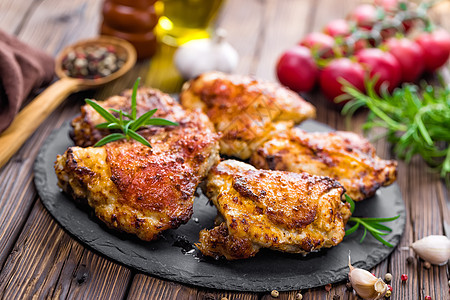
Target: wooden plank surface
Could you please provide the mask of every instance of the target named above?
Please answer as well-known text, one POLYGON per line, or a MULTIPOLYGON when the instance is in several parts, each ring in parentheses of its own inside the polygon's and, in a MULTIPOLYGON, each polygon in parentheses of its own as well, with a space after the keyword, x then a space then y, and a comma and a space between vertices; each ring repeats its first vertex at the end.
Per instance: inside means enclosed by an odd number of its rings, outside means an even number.
MULTIPOLYGON (((12 8, 20 16, 19 12, 23 13, 23 19, 17 18, 22 25, 18 37, 31 45, 38 47, 52 54, 62 48, 68 42, 66 36, 71 36, 70 41, 95 35, 97 30, 90 25, 98 23, 98 18, 91 15, 93 11, 98 11, 100 1, 82 1, 78 0, 70 1, 71 5, 65 5, 58 1, 50 1, 2 1, 0 15, 9 15, 12 8), (58 10, 65 16, 70 16, 67 22, 51 22, 52 18, 55 21, 58 10), (80 7, 84 7, 84 11, 91 11, 87 15, 92 19, 87 23, 85 17, 79 14, 80 7), (50 10, 53 17, 47 17, 50 10), (80 31, 73 30, 77 25, 80 31), (32 10, 23 9, 32 6, 32 10)), ((67 120, 68 116, 74 114, 77 109, 73 104, 64 107, 67 109, 60 109, 51 116, 49 121, 43 124, 37 131, 25 144, 14 158, 0 170, 0 188, 2 192, 0 196, 0 204, 2 208, 0 212, 0 263, 3 264, 5 256, 17 237, 34 201, 35 194, 32 169, 37 152, 45 139, 54 128, 63 121, 67 120)), ((4 19, 0 18, 2 29, 8 30, 9 24, 3 23, 4 19)))
MULTIPOLYGON (((131 274, 130 270, 107 260, 87 250, 69 237, 64 232, 48 214, 39 202, 33 206, 36 198, 32 171, 34 160, 40 147, 50 132, 79 112, 80 100, 93 93, 91 92, 77 94, 71 97, 59 108, 49 118, 24 145, 18 153, 0 172, 0 188, 2 192, 0 198, 0 263, 2 267, 0 278, 0 298, 9 299, 27 298, 31 296, 42 297, 84 297, 119 296, 125 294, 131 274)), ((18 37, 31 45, 41 48, 51 55, 55 55, 66 45, 80 39, 97 35, 101 0, 91 1, 76 0, 68 2, 45 0, 34 2, 32 8, 29 1, 2 1, 1 16, 5 7, 24 8, 30 7, 29 11, 24 11, 24 19, 20 19, 20 26, 13 30, 18 37)), ((2 22, 0 27, 11 33, 11 27, 2 22)))
POLYGON ((137 274, 134 278, 129 291, 127 299, 131 300, 134 299, 151 299, 160 300, 169 299, 184 300, 182 299, 190 300, 197 299, 197 289, 176 283, 164 280, 157 279, 143 274, 137 274))
POLYGON ((261 79, 276 81, 275 67, 278 59, 282 52, 299 42, 311 26, 311 22, 314 17, 315 9, 318 1, 299 1, 291 0, 281 1, 274 0, 267 1, 263 13, 264 19, 260 30, 259 39, 259 50, 254 54, 253 63, 254 65, 249 73, 261 79))
MULTIPOLYGON (((34 296, 38 298, 169 299, 273 299, 269 293, 245 293, 220 291, 191 287, 141 274, 137 274, 88 250, 68 236, 47 213, 37 198, 33 183, 32 166, 38 150, 51 130, 76 114, 85 97, 104 99, 131 86, 137 76, 141 76, 146 84, 172 93, 179 91, 183 82, 174 68, 171 59, 174 49, 161 49, 153 59, 140 62, 132 71, 123 78, 94 93, 90 92, 76 95, 64 103, 38 130, 19 152, 0 172, 0 298, 15 299, 34 296)), ((218 19, 217 25, 228 30, 228 40, 241 54, 237 73, 254 75, 261 78, 275 80, 274 68, 276 60, 283 50, 294 44, 310 30, 319 30, 331 19, 345 16, 359 1, 309 0, 228 0, 218 19)), ((410 266, 405 259, 412 254, 411 250, 402 250, 417 239, 430 234, 443 234, 445 221, 450 224, 448 190, 440 179, 426 171, 426 166, 418 157, 408 165, 400 161, 398 182, 406 204, 408 217, 404 235, 399 246, 388 259, 372 270, 378 277, 389 271, 394 277, 392 299, 423 299, 428 294, 434 299, 448 299, 448 268, 434 266, 428 270, 423 267, 423 262, 417 260, 410 266), (409 280, 402 285, 399 278, 402 273, 408 274, 409 280)), ((96 35, 99 21, 101 0, 76 0, 68 1, 46 0, 1 0, 0 5, 0 28, 55 56, 66 45, 79 39, 96 35)), ((345 284, 335 284, 328 293, 323 287, 309 290, 280 293, 279 299, 295 299, 298 292, 302 293, 304 299, 357 299, 354 293, 347 291, 345 284)), ((340 130, 347 129, 345 121, 338 111, 332 109, 319 91, 304 96, 316 105, 318 110, 318 120, 340 130)), ((450 31, 450 5, 446 1, 433 10, 433 18, 450 31)), ((391 157, 390 146, 384 139, 375 143, 376 151, 384 158, 391 157)), ((353 117, 351 130, 362 133, 360 126, 364 121, 366 113, 362 112, 353 117)))
POLYGON ((125 295, 131 271, 105 259, 89 251, 69 237, 53 220, 51 216, 44 210, 41 203, 37 202, 23 229, 21 234, 0 273, 0 299, 25 299, 32 296, 38 298, 88 298, 93 299, 103 297, 109 299, 114 297, 121 298, 125 295))

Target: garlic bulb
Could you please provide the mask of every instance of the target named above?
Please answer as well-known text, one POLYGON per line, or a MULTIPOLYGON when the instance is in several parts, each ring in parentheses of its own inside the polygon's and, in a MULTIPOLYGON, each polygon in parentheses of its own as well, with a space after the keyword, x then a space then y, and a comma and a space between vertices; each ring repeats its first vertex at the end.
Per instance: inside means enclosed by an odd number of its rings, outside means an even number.
POLYGON ((417 255, 424 260, 429 262, 435 265, 443 265, 447 263, 450 258, 450 240, 446 236, 440 235, 431 235, 414 242, 411 246, 417 255))
POLYGON ((191 79, 207 71, 220 71, 226 73, 232 73, 238 64, 238 54, 234 48, 230 44, 225 41, 226 31, 223 29, 217 29, 215 39, 203 39, 191 41, 183 45, 176 51, 174 59, 176 67, 185 79, 191 79))
POLYGON ((355 268, 351 265, 350 256, 349 254, 349 266, 350 270, 348 276, 353 288, 360 297, 367 300, 374 300, 383 298, 387 291, 388 290, 387 285, 381 278, 378 278, 369 272, 363 269, 355 268))

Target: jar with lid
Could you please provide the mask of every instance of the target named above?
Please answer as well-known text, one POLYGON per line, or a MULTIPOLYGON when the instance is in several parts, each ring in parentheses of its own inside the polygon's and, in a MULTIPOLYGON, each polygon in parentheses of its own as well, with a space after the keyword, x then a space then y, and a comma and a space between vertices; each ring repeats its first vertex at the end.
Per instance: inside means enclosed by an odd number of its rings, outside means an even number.
POLYGON ((157 0, 104 0, 102 13, 103 19, 100 30, 101 34, 105 35, 109 35, 124 39, 134 45, 137 51, 138 59, 151 57, 156 52, 157 44, 154 28, 158 22, 158 17, 155 11, 154 4, 157 0))

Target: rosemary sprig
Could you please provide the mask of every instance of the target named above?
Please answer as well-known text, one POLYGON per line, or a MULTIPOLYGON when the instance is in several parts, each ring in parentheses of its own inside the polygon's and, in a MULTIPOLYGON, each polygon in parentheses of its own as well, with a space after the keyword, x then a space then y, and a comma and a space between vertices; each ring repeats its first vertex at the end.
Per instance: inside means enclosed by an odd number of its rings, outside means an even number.
POLYGON ((347 99, 353 99, 344 106, 342 113, 350 117, 359 107, 367 106, 370 110, 367 120, 363 127, 366 131, 375 127, 382 127, 386 129, 385 135, 394 146, 394 152, 399 158, 409 162, 414 155, 418 154, 425 160, 427 164, 436 169, 449 184, 450 172, 450 85, 442 83, 436 86, 425 84, 421 87, 411 84, 406 84, 395 90, 393 94, 384 92, 379 95, 375 92, 373 80, 367 80, 366 85, 366 95, 347 83, 344 87, 347 99))
MULTIPOLYGON (((362 238, 360 239, 360 243, 363 242, 368 232, 375 238, 382 243, 387 246, 392 248, 394 246, 388 242, 381 237, 387 235, 392 231, 392 229, 380 223, 389 222, 398 219, 401 215, 396 215, 398 216, 387 218, 372 218, 350 217, 349 222, 353 222, 355 223, 350 229, 346 230, 345 237, 357 231, 361 224, 364 228, 364 232, 362 238)), ((346 201, 350 204, 350 209, 353 214, 355 208, 355 204, 353 200, 349 196, 345 194, 346 201)))
POLYGON ((118 114, 119 118, 116 117, 110 112, 94 101, 88 99, 84 100, 107 121, 106 122, 96 125, 96 128, 122 131, 122 133, 111 133, 103 138, 94 145, 95 147, 102 146, 108 143, 122 139, 133 139, 149 147, 151 147, 150 143, 142 136, 135 131, 139 130, 142 126, 152 125, 167 126, 177 126, 179 123, 160 118, 152 118, 157 109, 150 110, 138 118, 137 117, 137 101, 136 99, 138 86, 141 78, 137 78, 133 88, 131 99, 131 114, 128 113, 122 110, 110 109, 109 110, 118 114))

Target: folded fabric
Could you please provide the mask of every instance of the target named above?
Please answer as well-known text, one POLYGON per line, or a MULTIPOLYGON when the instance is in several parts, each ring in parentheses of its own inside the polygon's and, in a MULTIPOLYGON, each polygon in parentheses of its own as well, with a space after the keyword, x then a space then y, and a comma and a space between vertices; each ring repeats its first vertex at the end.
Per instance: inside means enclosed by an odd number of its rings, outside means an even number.
POLYGON ((0 30, 0 132, 4 131, 10 124, 20 109, 23 102, 31 91, 48 83, 52 80, 54 71, 54 59, 42 51, 34 48, 20 41, 16 38, 0 30))

